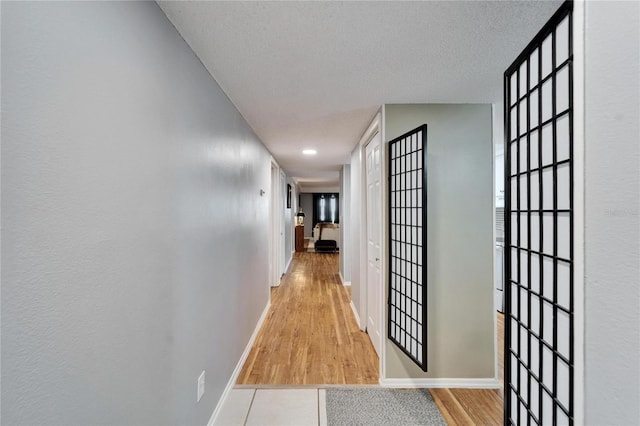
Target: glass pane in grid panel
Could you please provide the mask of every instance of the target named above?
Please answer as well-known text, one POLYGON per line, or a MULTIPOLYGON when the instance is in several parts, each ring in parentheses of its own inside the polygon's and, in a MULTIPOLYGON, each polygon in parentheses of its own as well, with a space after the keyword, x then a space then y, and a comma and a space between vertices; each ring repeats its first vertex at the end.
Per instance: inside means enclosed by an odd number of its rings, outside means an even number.
POLYGON ((528 177, 526 174, 521 176, 519 180, 520 190, 520 210, 527 210, 528 208, 528 200, 527 181, 528 177))
POLYGON ((558 309, 557 312, 557 331, 556 331, 558 335, 557 340, 557 351, 566 358, 569 359, 570 357, 569 349, 570 333, 570 324, 569 315, 565 312, 558 309))
POLYGON ((520 216, 520 247, 524 248, 528 248, 528 220, 527 216, 529 216, 525 213, 521 213, 520 216))
POLYGON ((520 288, 520 314, 521 322, 527 327, 529 326, 528 303, 528 292, 525 288, 520 288))
MULTIPOLYGON (((512 248, 511 253, 511 279, 513 280, 517 280, 518 272, 518 249, 514 248, 512 248)), ((511 242, 513 243, 511 244, 515 244, 515 240, 511 242)))
POLYGON ((517 107, 515 106, 511 109, 510 128, 510 141, 512 141, 516 139, 517 133, 517 126, 518 122, 517 117, 517 107))
POLYGON ((512 213, 511 216, 511 244, 515 245, 519 245, 518 238, 518 228, 517 213, 512 213))
POLYGON ((543 78, 550 74, 552 70, 552 37, 550 33, 545 39, 542 44, 542 72, 541 77, 543 78))
POLYGON ((532 334, 530 334, 530 344, 531 348, 530 353, 531 353, 530 362, 530 368, 535 375, 539 377, 539 365, 540 367, 539 356, 540 344, 538 339, 532 334))
POLYGON ((519 178, 517 176, 511 179, 511 189, 510 198, 511 210, 514 210, 512 211, 518 210, 518 187, 517 183, 519 178))
MULTIPOLYGON (((540 207, 540 202, 539 179, 539 172, 534 172, 530 174, 530 210, 538 210, 540 207)), ((533 230, 532 233, 533 236, 533 230)))
MULTIPOLYGON (((531 233, 530 248, 535 251, 539 251, 539 234, 540 232, 539 219, 540 221, 538 212, 530 215, 530 223, 531 233)), ((534 192, 532 192, 533 197, 534 192)))
POLYGON ((542 295, 548 299, 553 301, 553 287, 554 283, 553 266, 553 259, 545 256, 543 258, 543 268, 542 291, 542 295))
POLYGON ((552 78, 543 83, 542 88, 541 104, 542 108, 542 114, 541 119, 543 122, 551 118, 553 113, 552 106, 552 78))
POLYGON ((514 175, 518 173, 518 161, 517 163, 518 157, 518 142, 512 142, 514 143, 510 143, 510 175, 514 175))
POLYGON ((553 160, 553 135, 552 122, 543 127, 541 135, 542 137, 542 147, 541 151, 542 165, 544 166, 552 164, 553 160))
POLYGON ((556 406, 556 425, 561 426, 569 425, 569 419, 565 412, 558 406, 556 406))
POLYGON ((553 372, 553 353, 548 347, 543 345, 542 350, 542 382, 549 390, 553 390, 553 383, 554 379, 553 372))
POLYGON ((527 253, 525 250, 521 250, 520 253, 520 264, 521 268, 520 275, 520 282, 522 286, 527 287, 528 287, 528 270, 527 253))
POLYGON ((569 78, 568 65, 562 68, 556 75, 555 79, 556 83, 556 114, 566 111, 569 107, 569 78))
POLYGON ((528 130, 527 122, 528 114, 528 110, 527 103, 526 99, 523 99, 520 104, 519 115, 520 122, 519 125, 519 133, 520 135, 524 135, 528 130))
POLYGON ((553 425, 553 404, 551 396, 543 389, 542 396, 543 396, 542 401, 542 425, 553 425))
POLYGON ((530 410, 535 418, 539 419, 540 415, 539 402, 539 387, 538 382, 532 379, 531 382, 531 391, 530 406, 530 410))
POLYGON ((557 303, 566 309, 570 309, 570 264, 566 262, 560 261, 557 264, 557 303))
POLYGON ((570 209, 570 174, 569 172, 570 168, 568 163, 565 163, 558 166, 557 171, 557 209, 570 209))
POLYGON ((531 298, 531 330, 538 335, 540 335, 541 327, 540 329, 541 324, 540 317, 540 300, 538 296, 532 295, 531 298))
MULTIPOLYGON (((525 365, 521 364, 520 371, 522 390, 521 395, 522 399, 528 402, 529 400, 528 388, 529 376, 527 369, 525 365)), ((528 357, 526 356, 521 358, 525 363, 528 357)), ((521 419, 526 419, 526 417, 521 417, 521 419)), ((527 346, 526 344, 525 342, 525 346, 527 346)))
MULTIPOLYGON (((526 328, 522 326, 520 328, 520 348, 519 357, 521 361, 521 362, 525 362, 528 358, 528 333, 526 328)), ((524 315, 521 315, 523 319, 524 321, 524 315)))
POLYGON ((515 284, 511 283, 511 302, 512 316, 515 318, 520 319, 519 310, 518 296, 519 292, 519 287, 515 284))
POLYGON ((569 33, 568 16, 556 27, 556 64, 558 65, 562 63, 568 59, 569 53, 569 33))
POLYGON ((531 254, 530 259, 530 266, 531 276, 530 289, 534 292, 540 294, 540 269, 539 256, 536 254, 531 254))
POLYGON ((529 141, 530 159, 530 165, 531 169, 539 168, 539 163, 538 159, 539 155, 538 148, 538 131, 536 130, 531 132, 529 141))
POLYGON ((510 95, 510 105, 514 105, 516 103, 517 99, 517 86, 516 73, 515 73, 511 75, 510 80, 510 89, 509 87, 510 95))
MULTIPOLYGON (((510 419, 512 423, 517 425, 518 423, 517 419, 518 413, 517 409, 518 407, 518 398, 515 392, 512 389, 511 393, 511 397, 510 399, 511 403, 511 407, 510 414, 511 412, 511 417, 510 419)), ((514 379, 513 381, 513 385, 517 384, 517 383, 514 379)))
POLYGON ((533 128, 539 125, 539 90, 537 89, 530 94, 529 100, 530 104, 529 105, 530 127, 533 128))
POLYGON ((510 356, 511 362, 511 370, 515 376, 516 375, 517 375, 519 364, 515 355, 511 354, 510 356))
POLYGON ((552 213, 544 213, 543 216, 542 226, 543 248, 542 252, 549 255, 553 255, 554 230, 553 215, 552 213))
MULTIPOLYGON (((524 171, 528 170, 528 166, 527 155, 528 151, 526 137, 523 137, 519 139, 519 157, 520 165, 519 167, 520 171, 524 171)), ((522 186, 522 181, 521 184, 522 186)))
POLYGON ((571 243, 570 236, 570 220, 569 213, 559 213, 557 221, 558 225, 558 239, 557 243, 558 257, 566 259, 570 259, 570 247, 571 243))
POLYGON ((553 182, 553 172, 552 168, 547 168, 542 170, 542 184, 543 182, 542 191, 542 205, 543 209, 548 210, 554 209, 553 198, 553 193, 554 189, 553 182))
POLYGON ((539 50, 535 49, 529 58, 529 64, 530 82, 529 86, 531 90, 538 82, 539 80, 539 63, 538 59, 539 55, 539 50))
POLYGON ((568 159, 570 155, 569 142, 569 118, 568 113, 556 120, 556 139, 557 161, 562 161, 568 159))
POLYGON ((569 366, 565 362, 558 358, 557 365, 557 395, 559 402, 565 406, 565 407, 569 407, 569 393, 570 383, 569 366))
POLYGON ((520 66, 518 73, 519 79, 519 98, 523 97, 525 94, 528 86, 527 85, 527 66, 526 62, 523 62, 520 66))
POLYGON ((543 318, 543 334, 542 336, 544 341, 546 341, 551 346, 553 342, 553 332, 554 328, 553 319, 553 307, 548 301, 543 301, 543 308, 542 312, 543 318))
POLYGON ((515 353, 517 353, 517 340, 518 325, 516 320, 512 318, 511 321, 511 335, 512 337, 510 346, 511 350, 515 353))
MULTIPOLYGON (((520 402, 520 424, 527 424, 528 414, 527 410, 524 404, 520 402)), ((523 398, 527 398, 523 395, 526 393, 526 385, 523 385, 523 389, 521 393, 523 398)))

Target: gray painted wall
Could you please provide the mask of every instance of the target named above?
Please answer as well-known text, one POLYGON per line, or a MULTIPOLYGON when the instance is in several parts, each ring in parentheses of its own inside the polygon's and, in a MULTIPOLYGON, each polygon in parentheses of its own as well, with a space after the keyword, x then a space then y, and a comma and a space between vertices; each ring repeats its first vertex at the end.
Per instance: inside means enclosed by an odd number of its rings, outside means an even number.
POLYGON ((313 193, 300 193, 300 204, 305 214, 304 225, 304 236, 307 238, 311 238, 312 234, 313 224, 313 193))
POLYGON ((386 378, 491 378, 495 376, 494 361, 493 252, 493 195, 492 116, 491 105, 431 105, 385 105, 385 143, 422 124, 427 123, 428 235, 428 373, 424 373, 386 338, 386 378))
POLYGON ((206 424, 268 300, 268 197, 259 197, 259 188, 269 188, 269 154, 240 115, 154 2, 100 2, 43 3, 2 2, 2 290, 2 424, 206 424), (206 394, 196 405, 196 379, 206 369, 206 394))
POLYGON ((585 191, 586 214, 585 219, 585 265, 586 325, 585 422, 590 425, 609 424, 627 425, 640 423, 640 365, 639 361, 640 345, 640 209, 640 88, 638 76, 640 71, 640 4, 636 2, 586 2, 585 115, 585 191))

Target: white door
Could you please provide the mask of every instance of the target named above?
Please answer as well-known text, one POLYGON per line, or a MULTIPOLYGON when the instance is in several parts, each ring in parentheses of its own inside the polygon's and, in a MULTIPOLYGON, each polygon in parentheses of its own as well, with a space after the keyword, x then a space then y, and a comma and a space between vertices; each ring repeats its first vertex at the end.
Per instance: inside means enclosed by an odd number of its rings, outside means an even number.
POLYGON ((380 331, 381 327, 381 293, 382 288, 381 261, 381 212, 381 142, 380 133, 377 133, 368 144, 365 150, 366 154, 365 171, 366 175, 367 225, 367 330, 376 351, 380 356, 382 340, 380 331))

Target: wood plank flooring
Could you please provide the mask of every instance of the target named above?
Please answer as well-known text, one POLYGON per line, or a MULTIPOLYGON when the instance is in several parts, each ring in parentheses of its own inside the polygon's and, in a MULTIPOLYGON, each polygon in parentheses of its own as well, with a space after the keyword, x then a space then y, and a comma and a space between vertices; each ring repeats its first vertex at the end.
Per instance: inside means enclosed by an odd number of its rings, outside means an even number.
MULTIPOLYGON (((237 381, 238 385, 358 385, 374 385, 379 382, 378 359, 367 335, 359 330, 351 311, 349 290, 341 285, 338 274, 338 254, 310 253, 295 253, 290 270, 284 277, 280 286, 271 290, 271 308, 237 381)), ((501 425, 503 421, 503 389, 429 389, 433 399, 449 425, 501 425)), ((497 314, 499 377, 502 385, 504 320, 502 314, 497 314)))
POLYGON ((292 265, 279 287, 271 288, 271 308, 237 381, 238 385, 260 384, 265 385, 354 384, 377 384, 379 376, 379 360, 366 333, 359 330, 350 307, 350 295, 340 281, 338 273, 338 254, 312 253, 300 252, 294 254, 292 265))

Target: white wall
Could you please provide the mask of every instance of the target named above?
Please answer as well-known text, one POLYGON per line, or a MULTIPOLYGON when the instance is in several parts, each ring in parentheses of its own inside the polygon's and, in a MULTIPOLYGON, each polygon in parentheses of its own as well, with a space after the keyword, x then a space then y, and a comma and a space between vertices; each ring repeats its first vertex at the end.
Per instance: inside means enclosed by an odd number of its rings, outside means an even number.
POLYGON ((492 111, 490 105, 417 104, 413 105, 385 105, 385 146, 391 140, 423 124, 427 124, 427 188, 428 221, 427 225, 428 335, 428 373, 424 372, 387 339, 386 343, 386 378, 472 378, 491 379, 495 376, 493 286, 493 189, 492 111))
POLYGON ((2 2, 2 165, 2 324, 2 424, 206 424, 268 300, 268 196, 260 197, 259 188, 269 188, 269 153, 154 2, 89 2, 51 3, 2 2), (206 394, 196 405, 196 378, 206 369, 206 394))
POLYGON ((630 425, 640 423, 640 332, 640 176, 640 95, 639 75, 640 71, 640 2, 586 2, 585 75, 585 231, 585 344, 585 423, 590 424, 630 425))
POLYGON ((350 200, 350 238, 352 243, 349 249, 351 260, 351 296, 353 305, 356 309, 360 318, 360 327, 364 329, 364 319, 365 309, 362 308, 366 300, 362 295, 364 283, 362 281, 363 277, 361 273, 363 259, 366 254, 361 251, 361 239, 365 237, 362 232, 362 219, 361 215, 363 214, 362 197, 363 191, 361 178, 362 168, 362 161, 361 146, 357 145, 351 154, 350 169, 350 185, 351 189, 350 200))

